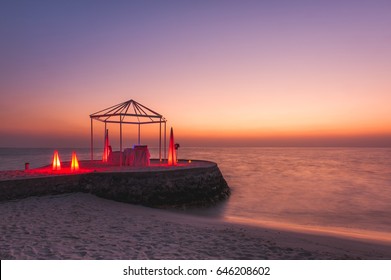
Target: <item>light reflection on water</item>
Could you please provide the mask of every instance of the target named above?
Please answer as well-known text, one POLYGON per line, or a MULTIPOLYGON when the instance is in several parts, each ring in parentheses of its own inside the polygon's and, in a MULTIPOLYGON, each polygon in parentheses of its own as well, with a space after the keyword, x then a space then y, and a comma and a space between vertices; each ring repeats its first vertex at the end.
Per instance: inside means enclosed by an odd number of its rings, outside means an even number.
MULTIPOLYGON (((223 218, 236 217, 259 221, 269 221, 302 225, 328 227, 340 227, 353 230, 361 229, 391 233, 391 148, 179 148, 179 158, 212 160, 217 163, 233 193, 228 201, 207 209, 186 211, 189 213, 223 218)), ((24 162, 30 162, 31 168, 50 164, 53 149, 0 149, 0 170, 24 168, 24 162)), ((70 161, 72 149, 59 149, 61 160, 70 161)), ((90 159, 90 149, 76 149, 79 159, 90 159)), ((157 157, 158 153, 157 149, 151 149, 152 157, 157 157)), ((101 158, 101 150, 95 150, 95 158, 101 158)))

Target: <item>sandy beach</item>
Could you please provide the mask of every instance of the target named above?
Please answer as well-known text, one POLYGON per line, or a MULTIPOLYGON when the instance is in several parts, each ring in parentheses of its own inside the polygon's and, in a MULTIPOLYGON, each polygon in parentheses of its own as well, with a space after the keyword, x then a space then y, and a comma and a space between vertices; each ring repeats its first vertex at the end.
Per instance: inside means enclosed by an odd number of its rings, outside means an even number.
POLYGON ((116 202, 100 198, 89 194, 75 193, 70 194, 36 197, 4 202, 0 203, 1 220, 0 251, 0 259, 391 259, 391 245, 366 242, 349 239, 279 230, 230 222, 209 218, 197 217, 169 211, 116 202))

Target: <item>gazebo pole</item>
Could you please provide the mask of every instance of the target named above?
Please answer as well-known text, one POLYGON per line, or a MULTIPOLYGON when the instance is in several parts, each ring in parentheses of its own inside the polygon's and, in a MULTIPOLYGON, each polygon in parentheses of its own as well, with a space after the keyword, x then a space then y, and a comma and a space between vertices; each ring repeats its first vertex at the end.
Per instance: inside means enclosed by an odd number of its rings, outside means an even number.
POLYGON ((159 128, 159 159, 160 163, 162 161, 161 146, 162 143, 161 138, 162 137, 161 132, 162 128, 161 130, 161 119, 160 117, 159 128))
POLYGON ((120 115, 120 165, 122 168, 122 119, 120 115))
POLYGON ((91 135, 90 139, 91 138, 90 146, 91 152, 90 150, 91 154, 91 161, 93 161, 93 120, 91 117, 91 135))
POLYGON ((103 154, 102 160, 104 158, 106 159, 106 163, 108 162, 107 151, 107 149, 105 153, 106 141, 106 135, 108 138, 107 127, 107 123, 105 120, 104 125, 104 139, 103 137, 104 141, 103 154))
POLYGON ((164 155, 165 159, 167 159, 166 148, 166 120, 164 123, 164 155))
POLYGON ((141 141, 140 140, 140 123, 138 123, 138 144, 139 146, 141 141))
MULTIPOLYGON (((107 124, 105 120, 104 125, 104 138, 103 138, 105 142, 106 139, 107 129, 107 124)), ((104 146, 104 148, 106 144, 104 141, 104 146)))

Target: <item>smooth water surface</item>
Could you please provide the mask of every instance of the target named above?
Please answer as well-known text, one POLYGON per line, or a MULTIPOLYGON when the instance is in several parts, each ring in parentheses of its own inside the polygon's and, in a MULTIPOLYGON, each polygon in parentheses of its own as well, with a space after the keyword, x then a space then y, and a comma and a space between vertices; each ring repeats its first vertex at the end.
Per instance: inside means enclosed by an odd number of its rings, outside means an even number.
POLYGON ((279 222, 302 225, 326 227, 339 227, 347 230, 354 229, 387 232, 391 234, 391 148, 206 148, 200 149, 196 148, 179 150, 180 156, 207 159, 217 162, 219 167, 232 190, 232 195, 227 203, 223 204, 215 214, 225 217, 238 217, 255 220, 279 222))

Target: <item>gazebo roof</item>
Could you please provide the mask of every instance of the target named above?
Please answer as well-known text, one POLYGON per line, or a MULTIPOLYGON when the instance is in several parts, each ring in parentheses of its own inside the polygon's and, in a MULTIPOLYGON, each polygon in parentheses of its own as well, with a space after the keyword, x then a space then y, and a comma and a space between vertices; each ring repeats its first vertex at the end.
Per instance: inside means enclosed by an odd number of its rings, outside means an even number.
POLYGON ((90 116, 91 119, 99 120, 99 121, 107 123, 113 123, 136 124, 161 123, 166 122, 166 119, 160 114, 137 102, 131 99, 125 102, 115 105, 92 114, 90 116))

